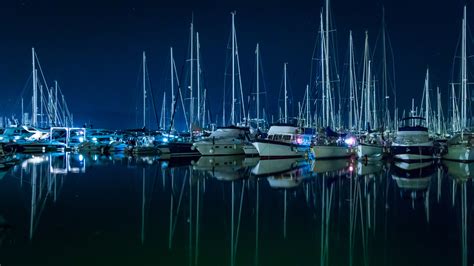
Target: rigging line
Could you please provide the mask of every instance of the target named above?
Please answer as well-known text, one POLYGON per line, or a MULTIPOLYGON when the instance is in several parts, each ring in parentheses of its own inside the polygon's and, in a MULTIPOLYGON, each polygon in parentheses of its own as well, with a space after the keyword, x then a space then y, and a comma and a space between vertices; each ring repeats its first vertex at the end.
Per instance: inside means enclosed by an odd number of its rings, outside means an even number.
MULTIPOLYGON (((184 115, 186 123, 186 128, 190 128, 188 126, 188 121, 184 105, 181 89, 181 83, 178 81, 180 80, 176 69, 176 65, 173 57, 172 63, 175 76, 175 77, 172 78, 176 78, 177 92, 181 101, 184 115)), ((178 106, 177 101, 178 101, 178 97, 174 97, 175 99, 175 103, 174 101, 173 107, 170 124, 169 130, 168 132, 170 133, 174 126, 174 120, 178 106)), ((184 64, 181 69, 180 77, 181 76, 182 77, 184 70, 186 64, 184 64)))
MULTIPOLYGON (((26 89, 30 84, 30 82, 32 78, 32 74, 31 72, 20 94, 20 98, 16 98, 18 99, 14 102, 14 106, 16 107, 20 106, 21 99, 26 90, 26 89)), ((9 107, 8 104, 3 104, 5 105, 0 106, 0 108, 4 107, 5 111, 6 109, 14 109, 12 108, 6 108, 9 107)), ((0 109, 3 113, 4 111, 4 110, 0 109)), ((31 103, 31 100, 28 102, 31 103)), ((23 117, 23 114, 22 115, 23 117)))
MULTIPOLYGON (((151 97, 151 101, 153 108, 154 113, 157 125, 158 125, 159 121, 156 107, 155 100, 155 99, 152 86, 151 79, 149 75, 148 67, 146 67, 146 75, 150 90, 151 97)), ((159 126, 158 127, 159 129, 159 126)))

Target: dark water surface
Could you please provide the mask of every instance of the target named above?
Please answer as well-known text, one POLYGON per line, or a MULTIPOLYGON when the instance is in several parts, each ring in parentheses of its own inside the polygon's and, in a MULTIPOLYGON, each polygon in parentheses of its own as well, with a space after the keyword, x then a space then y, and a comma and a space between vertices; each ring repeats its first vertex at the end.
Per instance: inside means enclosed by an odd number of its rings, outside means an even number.
POLYGON ((242 157, 204 157, 186 161, 163 161, 150 157, 136 158, 71 154, 48 154, 28 157, 8 171, 0 172, 0 266, 17 265, 282 265, 472 265, 474 261, 473 242, 473 183, 470 176, 474 174, 474 165, 444 162, 417 166, 397 165, 386 162, 364 164, 349 160, 311 161, 289 159, 261 161, 242 157))

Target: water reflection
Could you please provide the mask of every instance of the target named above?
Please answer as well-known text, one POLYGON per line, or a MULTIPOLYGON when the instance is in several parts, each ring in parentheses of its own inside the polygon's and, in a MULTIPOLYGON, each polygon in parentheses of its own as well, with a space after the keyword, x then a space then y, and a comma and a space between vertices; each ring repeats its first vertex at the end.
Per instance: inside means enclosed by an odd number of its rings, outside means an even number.
POLYGON ((131 259, 135 265, 150 263, 171 265, 471 265, 473 254, 469 252, 472 209, 469 198, 472 188, 473 165, 448 162, 410 165, 386 162, 361 162, 350 160, 309 161, 304 159, 261 160, 239 156, 221 156, 184 160, 164 161, 157 157, 103 156, 65 153, 26 157, 0 178, 0 258, 21 264, 34 264, 36 258, 46 258, 47 251, 53 248, 67 250, 66 255, 53 258, 50 264, 64 265, 74 259, 93 256, 103 264, 129 264, 131 259), (435 252, 444 247, 452 247, 442 252, 435 252), (24 253, 36 256, 19 256, 24 253))

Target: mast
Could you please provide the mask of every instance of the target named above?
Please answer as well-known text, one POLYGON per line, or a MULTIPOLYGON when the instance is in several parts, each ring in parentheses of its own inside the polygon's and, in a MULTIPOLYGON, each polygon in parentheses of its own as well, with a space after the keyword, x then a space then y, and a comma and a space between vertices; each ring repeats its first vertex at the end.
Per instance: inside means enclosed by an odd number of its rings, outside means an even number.
POLYGON ((383 11, 382 18, 382 43, 383 63, 382 84, 383 88, 382 89, 384 93, 384 103, 383 109, 384 107, 384 114, 383 116, 384 122, 385 120, 384 124, 386 127, 389 120, 390 113, 388 109, 388 102, 389 98, 388 94, 387 77, 387 72, 386 51, 386 46, 385 25, 385 11, 383 7, 382 13, 383 11))
POLYGON ((285 99, 284 104, 284 123, 288 123, 288 113, 287 98, 288 100, 287 91, 287 63, 284 63, 284 95, 285 99))
POLYGON ((323 26, 324 28, 323 19, 323 14, 321 11, 320 16, 320 22, 321 52, 321 71, 322 71, 321 75, 321 79, 322 103, 322 126, 328 126, 326 115, 326 87, 325 70, 324 57, 325 59, 324 50, 324 31, 323 26))
MULTIPOLYGON (((173 47, 170 47, 170 69, 171 87, 171 96, 172 94, 171 100, 171 116, 173 116, 173 114, 175 111, 175 102, 174 83, 174 76, 173 57, 173 47)), ((170 119, 170 124, 174 123, 171 120, 170 119)), ((173 119, 173 117, 170 118, 173 119)), ((173 128, 170 129, 173 130, 173 128)))
POLYGON ((367 121, 373 128, 373 122, 371 108, 371 68, 371 60, 368 61, 367 81, 367 91, 366 89, 367 95, 367 109, 368 121, 367 121))
POLYGON ((311 118, 310 114, 311 110, 310 112, 309 90, 309 86, 307 83, 306 90, 306 127, 310 127, 311 126, 311 122, 310 120, 311 118))
POLYGON ((37 76, 35 62, 35 50, 33 46, 32 51, 32 82, 33 88, 32 107, 32 125, 33 127, 37 127, 38 126, 37 121, 37 115, 38 117, 37 110, 37 76))
POLYGON ((464 14, 462 24, 462 43, 461 54, 462 52, 461 59, 461 129, 463 130, 466 128, 467 124, 467 113, 466 109, 467 101, 467 85, 466 56, 466 6, 464 6, 464 14))
POLYGON ((203 104, 202 121, 201 121, 203 128, 206 124, 206 118, 205 120, 206 114, 206 103, 207 91, 208 90, 204 89, 203 96, 203 104))
POLYGON ((143 72, 143 126, 145 129, 146 125, 146 55, 144 50, 143 52, 142 64, 143 72))
POLYGON ((352 64, 353 58, 353 48, 352 31, 350 31, 349 36, 349 83, 350 89, 349 87, 350 92, 349 101, 349 130, 352 130, 353 126, 353 101, 354 97, 353 92, 354 85, 353 74, 352 64))
POLYGON ((256 50, 256 83, 257 81, 256 88, 256 93, 257 91, 256 100, 257 101, 256 106, 257 110, 256 111, 257 129, 259 129, 260 110, 260 96, 259 77, 259 43, 257 43, 256 50))
POLYGON ((200 86, 200 76, 201 72, 200 65, 200 49, 199 34, 200 33, 196 32, 196 48, 197 72, 197 107, 198 105, 197 112, 197 120, 200 127, 201 125, 201 100, 200 95, 201 97, 200 86))
POLYGON ((440 135, 441 133, 441 96, 440 91, 438 86, 437 89, 437 134, 440 135))
POLYGON ((40 84, 39 88, 40 92, 40 127, 44 127, 44 117, 43 104, 44 106, 43 99, 43 85, 40 84))
POLYGON ((430 124, 429 117, 429 70, 428 68, 426 72, 425 83, 425 120, 427 124, 427 126, 428 128, 430 124))
POLYGON ((237 12, 233 11, 235 12, 231 12, 232 18, 232 99, 231 118, 231 124, 235 126, 235 13, 237 12))
POLYGON ((54 112, 55 113, 54 115, 55 119, 53 120, 56 122, 54 122, 57 127, 58 125, 58 83, 56 79, 55 82, 55 97, 54 95, 55 100, 54 109, 55 107, 54 112))
POLYGON ((189 59, 190 65, 190 108, 189 106, 190 118, 189 131, 192 136, 192 125, 194 121, 194 109, 193 88, 193 61, 194 53, 193 55, 194 49, 194 31, 193 22, 191 22, 190 29, 190 61, 189 59))
MULTIPOLYGON (((329 0, 326 0, 325 10, 326 14, 325 19, 325 51, 325 64, 326 72, 325 70, 326 80, 326 101, 327 99, 326 108, 326 114, 327 118, 329 121, 330 111, 330 101, 332 101, 330 84, 329 61, 329 0)), ((332 126, 330 127, 334 127, 333 123, 333 119, 331 119, 331 123, 327 122, 332 126)))
POLYGON ((160 127, 161 129, 165 129, 166 125, 166 92, 164 92, 162 106, 160 122, 160 127))

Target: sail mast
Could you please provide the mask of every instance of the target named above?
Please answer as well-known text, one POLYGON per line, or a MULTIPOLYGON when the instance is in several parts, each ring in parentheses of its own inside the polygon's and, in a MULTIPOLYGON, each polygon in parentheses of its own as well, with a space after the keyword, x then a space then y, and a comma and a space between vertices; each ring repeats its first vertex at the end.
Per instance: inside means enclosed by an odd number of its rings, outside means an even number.
MULTIPOLYGON (((174 84, 174 76, 173 57, 173 47, 170 47, 170 69, 171 87, 171 118, 170 123, 171 125, 174 124, 171 120, 173 119, 173 114, 175 111, 175 103, 174 84)), ((173 130, 173 128, 170 128, 170 130, 173 130)))
POLYGON ((143 126, 145 129, 146 123, 146 55, 144 50, 143 52, 142 59, 143 79, 143 118, 143 126))
POLYGON ((426 72, 425 85, 425 119, 427 126, 428 128, 430 124, 429 117, 429 70, 428 68, 426 72))
POLYGON ((306 127, 310 127, 311 125, 311 123, 310 118, 311 120, 310 111, 311 113, 310 108, 309 91, 309 85, 307 85, 306 88, 306 127))
POLYGON ((467 107, 466 109, 467 101, 467 85, 466 56, 466 6, 464 6, 464 15, 462 23, 462 43, 461 54, 462 52, 461 59, 461 113, 461 125, 462 129, 465 129, 467 125, 467 107))
POLYGON ((259 129, 260 109, 260 96, 259 77, 259 43, 257 43, 256 50, 256 80, 257 84, 256 85, 256 94, 257 92, 256 98, 256 102, 257 100, 256 106, 257 110, 256 111, 257 129, 259 129))
POLYGON ((35 50, 33 46, 32 51, 32 81, 33 89, 32 108, 32 124, 35 128, 36 127, 38 126, 37 121, 37 115, 38 117, 37 110, 37 76, 35 62, 35 50))
POLYGON ((288 113, 287 98, 288 100, 287 91, 287 63, 284 63, 284 100, 285 98, 284 105, 284 123, 288 123, 288 113))
POLYGON ((196 50, 197 70, 197 107, 198 105, 197 112, 197 120, 200 127, 201 125, 201 100, 200 93, 201 95, 200 88, 200 75, 201 71, 200 66, 200 51, 199 34, 200 33, 196 32, 196 50))
POLYGON ((192 136, 192 126, 194 122, 194 109, 193 88, 193 59, 194 53, 193 55, 194 49, 194 35, 193 20, 190 25, 190 61, 189 59, 190 67, 190 88, 189 86, 190 92, 190 105, 189 110, 190 116, 189 131, 192 136))
POLYGON ((324 44, 324 33, 323 14, 321 11, 320 16, 320 25, 321 51, 321 81, 322 101, 322 126, 324 127, 328 126, 326 114, 326 81, 327 83, 325 76, 325 65, 324 44))
POLYGON ((235 126, 235 25, 234 23, 235 11, 231 12, 232 18, 232 66, 232 99, 231 118, 231 124, 235 126))

